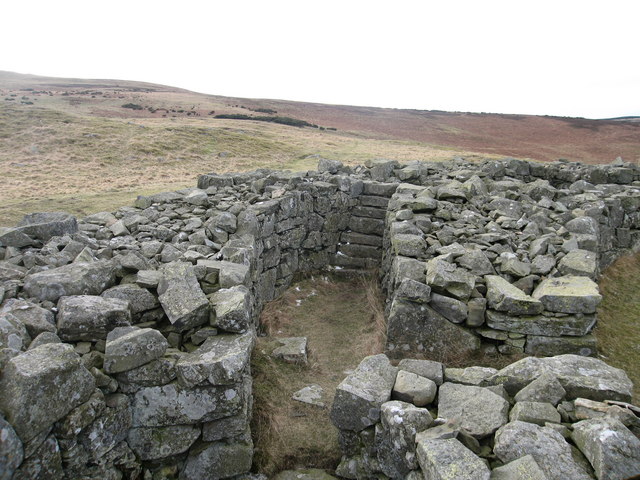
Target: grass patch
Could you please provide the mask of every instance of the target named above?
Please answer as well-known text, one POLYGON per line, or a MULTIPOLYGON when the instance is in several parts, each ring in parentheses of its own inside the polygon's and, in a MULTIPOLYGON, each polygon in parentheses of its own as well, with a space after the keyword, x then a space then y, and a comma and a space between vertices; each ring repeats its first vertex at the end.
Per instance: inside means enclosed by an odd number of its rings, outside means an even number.
POLYGON ((329 414, 336 387, 350 370, 354 369, 365 356, 381 352, 384 344, 384 322, 382 299, 374 277, 362 277, 347 279, 316 274, 293 284, 280 298, 265 306, 261 318, 262 327, 267 336, 259 338, 252 359, 254 406, 252 429, 256 449, 254 469, 269 476, 281 470, 301 467, 335 469, 341 456, 337 438, 337 430, 330 421, 329 414), (310 362, 306 366, 285 364, 272 358, 270 354, 277 345, 276 337, 307 336, 310 362), (312 383, 323 387, 324 408, 304 404, 291 399, 292 393, 312 383))
POLYGON ((634 401, 637 405, 640 401, 640 300, 638 294, 640 290, 640 254, 622 256, 603 272, 600 282, 600 289, 603 296, 603 300, 598 309, 598 324, 594 331, 597 339, 599 352, 602 359, 613 366, 624 369, 634 383, 634 401))

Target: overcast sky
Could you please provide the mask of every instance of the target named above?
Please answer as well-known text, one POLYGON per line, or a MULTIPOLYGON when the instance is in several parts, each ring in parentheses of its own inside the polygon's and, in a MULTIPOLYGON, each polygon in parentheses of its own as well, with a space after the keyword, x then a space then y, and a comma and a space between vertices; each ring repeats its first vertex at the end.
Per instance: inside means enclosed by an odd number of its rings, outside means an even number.
POLYGON ((165 2, 160 0, 46 1, 6 0, 0 3, 0 70, 64 77, 128 79, 165 84, 212 94, 257 98, 273 98, 339 104, 460 111, 539 114, 600 118, 640 114, 640 0, 577 1, 567 0, 384 1, 225 0, 165 2))

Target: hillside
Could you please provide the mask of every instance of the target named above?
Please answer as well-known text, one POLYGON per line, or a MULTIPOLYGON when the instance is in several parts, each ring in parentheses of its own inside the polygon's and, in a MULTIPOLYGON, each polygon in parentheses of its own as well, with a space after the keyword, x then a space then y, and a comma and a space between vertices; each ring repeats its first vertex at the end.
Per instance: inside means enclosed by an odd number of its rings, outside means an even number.
POLYGON ((29 211, 63 209, 80 215, 129 203, 136 194, 192 186, 198 173, 254 169, 260 167, 306 169, 315 166, 319 155, 356 165, 374 157, 393 158, 403 162, 445 160, 457 155, 473 158, 510 156, 545 161, 563 158, 591 163, 607 163, 619 156, 628 161, 640 162, 640 124, 632 119, 592 120, 569 118, 428 111, 330 105, 273 100, 244 99, 207 95, 155 84, 115 80, 64 79, 0 72, 0 163, 5 181, 0 196, 0 225, 12 223, 29 211), (216 117, 220 115, 245 118, 263 117, 261 121, 216 117), (314 126, 301 128, 289 125, 306 121, 314 126))

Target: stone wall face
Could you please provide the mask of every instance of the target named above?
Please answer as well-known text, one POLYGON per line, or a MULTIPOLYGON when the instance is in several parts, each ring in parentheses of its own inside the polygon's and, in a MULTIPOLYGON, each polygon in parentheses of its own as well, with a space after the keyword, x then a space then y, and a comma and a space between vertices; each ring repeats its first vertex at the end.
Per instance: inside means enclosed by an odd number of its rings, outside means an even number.
POLYGON ((197 188, 137 198, 134 206, 90 215, 81 221, 62 213, 29 215, 15 228, 0 230, 0 411, 2 478, 134 478, 142 472, 150 478, 233 478, 250 470, 253 449, 249 428, 252 404, 250 359, 262 306, 288 288, 295 274, 327 267, 340 270, 379 268, 387 299, 389 355, 398 357, 450 348, 549 355, 560 352, 592 353, 594 346, 589 334, 599 296, 593 281, 601 268, 623 251, 640 244, 639 170, 631 166, 587 167, 577 164, 532 164, 518 161, 400 165, 390 161, 375 161, 353 169, 322 159, 318 172, 293 173, 262 170, 248 173, 199 176, 197 188))

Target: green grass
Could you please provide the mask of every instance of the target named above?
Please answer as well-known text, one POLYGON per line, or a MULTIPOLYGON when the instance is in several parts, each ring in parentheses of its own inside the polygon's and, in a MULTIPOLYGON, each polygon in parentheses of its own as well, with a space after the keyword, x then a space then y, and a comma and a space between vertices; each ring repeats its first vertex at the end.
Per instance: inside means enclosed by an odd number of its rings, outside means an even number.
POLYGON ((254 466, 257 470, 270 476, 278 471, 297 467, 335 469, 341 456, 337 439, 337 430, 329 419, 330 406, 337 386, 350 369, 354 369, 365 356, 383 351, 384 323, 380 293, 374 278, 341 279, 315 275, 294 284, 278 299, 266 306, 261 317, 261 322, 268 335, 259 339, 252 358, 254 409, 252 428, 256 450, 254 466), (308 338, 309 362, 308 366, 290 365, 273 359, 270 354, 278 344, 275 337, 304 336, 308 338), (312 383, 323 387, 325 408, 307 405, 291 399, 292 393, 312 383))
POLYGON ((624 369, 634 383, 634 400, 635 404, 640 404, 640 296, 640 254, 620 258, 603 273, 600 283, 600 287, 603 298, 598 310, 598 322, 595 332, 601 357, 608 363, 616 367, 624 369))

